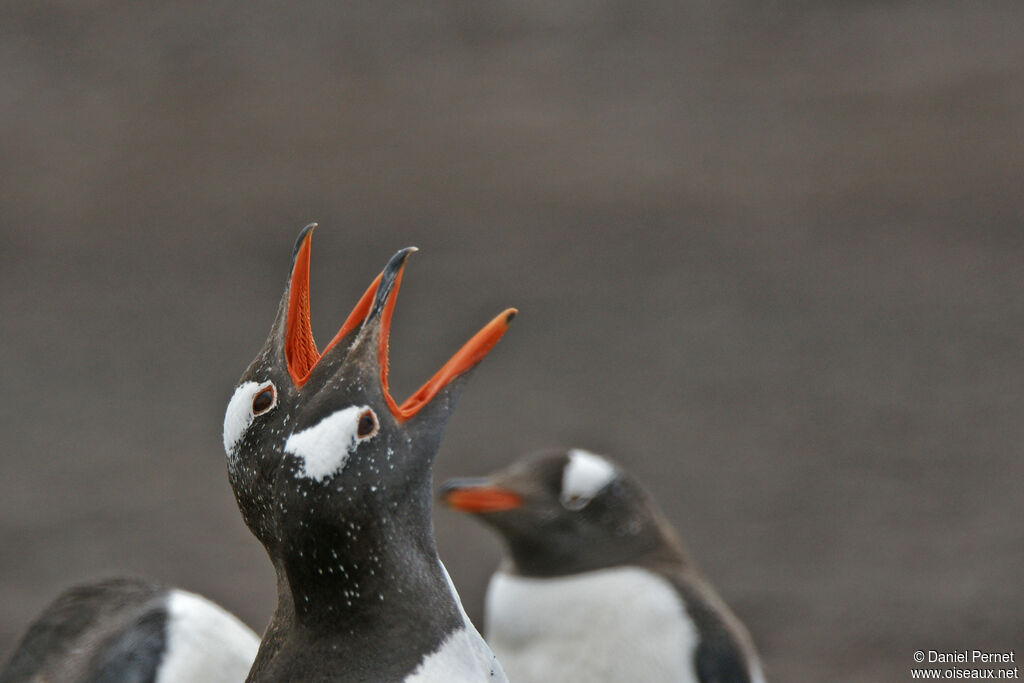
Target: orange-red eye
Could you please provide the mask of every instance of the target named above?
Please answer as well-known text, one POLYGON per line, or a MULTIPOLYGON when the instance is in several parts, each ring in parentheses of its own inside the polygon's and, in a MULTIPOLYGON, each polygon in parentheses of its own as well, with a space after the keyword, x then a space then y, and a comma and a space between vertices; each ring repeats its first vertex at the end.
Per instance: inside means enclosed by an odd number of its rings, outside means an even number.
POLYGON ((260 415, 267 412, 274 406, 276 397, 275 389, 273 385, 269 385, 257 393, 254 397, 252 403, 252 411, 254 415, 260 415))
POLYGON ((376 432, 378 427, 376 417, 372 410, 368 410, 363 413, 360 416, 357 428, 357 435, 360 439, 364 439, 370 437, 376 432))

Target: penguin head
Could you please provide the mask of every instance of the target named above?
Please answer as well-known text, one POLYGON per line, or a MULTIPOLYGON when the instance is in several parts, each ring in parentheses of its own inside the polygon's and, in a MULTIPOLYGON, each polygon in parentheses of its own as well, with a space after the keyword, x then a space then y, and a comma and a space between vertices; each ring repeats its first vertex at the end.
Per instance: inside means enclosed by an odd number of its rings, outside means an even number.
POLYGON ((376 527, 378 537, 401 525, 402 516, 429 524, 429 471, 458 393, 468 373, 502 337, 516 310, 504 311, 475 335, 411 397, 399 405, 388 389, 388 339, 392 313, 406 260, 415 248, 399 250, 368 288, 334 338, 320 351, 312 338, 309 310, 309 261, 313 223, 302 230, 295 245, 291 273, 268 339, 237 385, 225 413, 224 440, 230 482, 246 524, 267 549, 272 558, 294 556, 341 548, 376 527))
POLYGON ((640 485, 609 458, 581 449, 548 450, 522 459, 506 468, 481 479, 451 479, 442 486, 440 499, 451 508, 474 515, 498 532, 507 547, 514 570, 526 575, 551 576, 576 573, 622 564, 648 553, 666 553, 674 557, 681 556, 682 551, 670 528, 640 485))

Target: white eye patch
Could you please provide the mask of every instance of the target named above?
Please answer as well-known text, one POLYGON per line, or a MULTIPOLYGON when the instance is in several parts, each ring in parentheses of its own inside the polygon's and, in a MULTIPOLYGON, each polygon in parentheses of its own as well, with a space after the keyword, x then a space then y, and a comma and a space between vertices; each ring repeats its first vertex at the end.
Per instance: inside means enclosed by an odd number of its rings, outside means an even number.
MULTIPOLYGON (((253 405, 253 400, 255 396, 268 387, 273 387, 271 380, 260 383, 249 381, 243 383, 236 388, 226 410, 223 429, 223 443, 226 454, 230 457, 244 434, 254 420, 253 405)), ((269 407, 276 405, 276 390, 274 396, 274 404, 269 407)))
POLYGON ((602 457, 581 449, 572 449, 567 452, 569 460, 563 471, 562 489, 560 499, 564 507, 575 510, 583 507, 616 477, 616 471, 613 465, 602 457))
POLYGON ((319 423, 289 436, 285 444, 284 452, 298 457, 302 461, 300 475, 304 477, 320 481, 341 471, 349 458, 361 442, 372 439, 377 433, 377 417, 368 406, 351 406, 326 416, 319 423), (372 430, 365 429, 369 423, 367 417, 372 419, 372 430))

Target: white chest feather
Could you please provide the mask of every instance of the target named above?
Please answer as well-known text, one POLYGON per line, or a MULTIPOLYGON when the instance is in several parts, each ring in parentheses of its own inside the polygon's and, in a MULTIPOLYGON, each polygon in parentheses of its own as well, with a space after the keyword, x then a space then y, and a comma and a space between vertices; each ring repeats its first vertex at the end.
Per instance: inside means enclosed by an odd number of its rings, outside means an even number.
POLYGON ((486 606, 486 630, 489 642, 512 680, 518 683, 561 681, 627 681, 697 683, 692 661, 700 638, 673 586, 661 578, 640 568, 622 567, 551 579, 522 578, 498 572, 489 585, 486 606))
POLYGON ((467 616, 457 592, 443 563, 439 563, 447 582, 453 598, 461 613, 464 624, 462 628, 449 635, 437 650, 426 657, 421 665, 405 679, 405 683, 508 683, 508 679, 494 654, 467 616))
POLYGON ((184 591, 172 590, 169 596, 167 607, 170 618, 167 629, 167 647, 156 678, 156 683, 178 683, 185 681, 196 683, 240 683, 244 681, 255 658, 259 645, 259 638, 245 625, 225 610, 201 597, 184 591))
POLYGON ((476 630, 472 626, 462 628, 449 635, 437 650, 426 657, 422 664, 411 674, 405 678, 405 683, 507 683, 508 680, 494 655, 476 630))

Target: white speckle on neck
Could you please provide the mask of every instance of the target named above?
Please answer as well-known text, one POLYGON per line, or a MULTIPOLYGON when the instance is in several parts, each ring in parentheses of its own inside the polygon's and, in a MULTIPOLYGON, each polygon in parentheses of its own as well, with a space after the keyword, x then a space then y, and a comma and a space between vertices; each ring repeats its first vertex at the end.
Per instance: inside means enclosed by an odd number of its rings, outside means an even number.
POLYGON ((356 448, 361 441, 372 439, 375 434, 360 440, 357 432, 360 416, 369 408, 365 406, 350 406, 325 417, 315 425, 293 434, 286 440, 284 452, 296 456, 301 460, 300 476, 320 481, 341 471, 356 448))
POLYGON ((568 462, 563 472, 561 501, 564 506, 571 509, 578 509, 584 506, 616 477, 616 471, 613 465, 606 459, 583 449, 570 449, 568 453, 568 462))
POLYGON ((228 404, 225 415, 223 429, 223 443, 226 454, 232 458, 238 443, 254 420, 252 409, 253 398, 262 390, 273 383, 269 381, 261 383, 248 381, 238 386, 228 404))
POLYGON ((167 609, 169 618, 167 628, 167 647, 156 676, 156 683, 171 683, 179 681, 192 681, 196 683, 241 683, 245 679, 259 648, 259 638, 239 620, 215 604, 197 595, 176 589, 168 593, 167 609))

